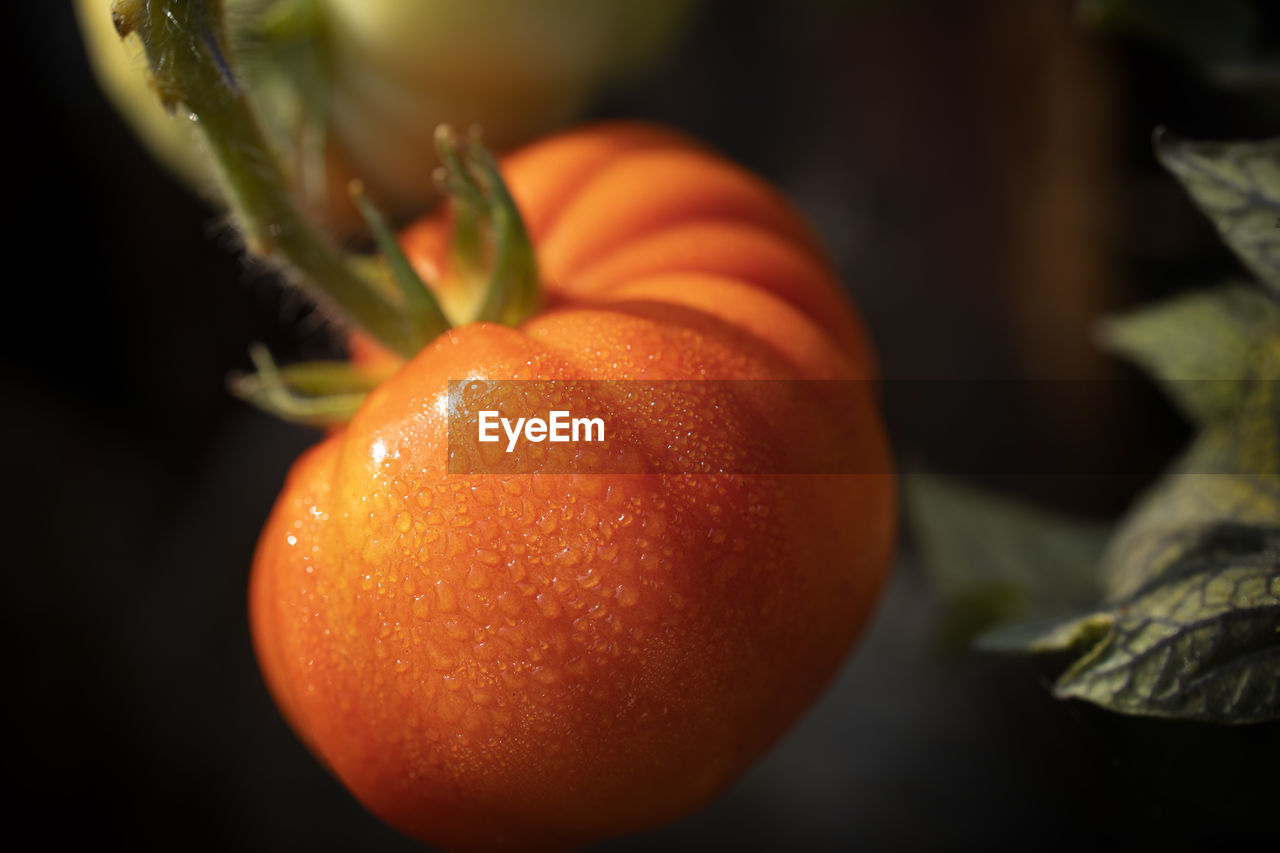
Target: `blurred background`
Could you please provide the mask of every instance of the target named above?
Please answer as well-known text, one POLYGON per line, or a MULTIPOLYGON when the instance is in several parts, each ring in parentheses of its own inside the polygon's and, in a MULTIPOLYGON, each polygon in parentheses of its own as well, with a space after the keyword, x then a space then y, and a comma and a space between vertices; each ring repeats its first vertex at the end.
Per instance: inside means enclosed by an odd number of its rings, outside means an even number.
MULTIPOLYGON (((265 692, 249 644, 244 592, 255 538, 290 462, 316 435, 269 419, 226 394, 225 374, 248 367, 247 345, 262 340, 284 361, 330 354, 334 342, 299 299, 241 260, 219 216, 148 157, 94 84, 70 2, 25 2, 5 9, 11 37, 4 55, 9 111, 7 331, 0 344, 7 598, 6 805, 47 846, 270 850, 418 850, 363 811, 294 740, 265 692)), ((1101 520, 1117 516, 1187 438, 1187 428, 1147 382, 1094 347, 1091 328, 1101 315, 1239 274, 1235 262, 1150 153, 1156 124, 1197 139, 1276 135, 1280 111, 1275 82, 1218 60, 1272 54, 1280 47, 1280 7, 1224 2, 1216 24, 1182 33, 1082 26, 1077 5, 1063 0, 863 1, 706 0, 644 73, 594 98, 583 117, 633 116, 668 123, 700 138, 779 185, 814 222, 872 332, 887 379, 1035 380, 1008 422, 955 429, 945 420, 888 412, 899 455, 922 467, 965 470, 1004 435, 1034 436, 1048 459, 1070 445, 1118 462, 1115 475, 986 478, 1041 505, 1101 520), (1054 380, 1096 381, 1087 405, 1055 391, 1054 380)), ((1276 726, 1230 729, 1128 720, 1050 698, 1044 673, 1024 662, 971 654, 938 638, 939 603, 914 565, 909 540, 890 591, 867 638, 822 703, 787 740, 713 807, 673 827, 600 846, 602 850, 803 849, 1070 848, 1197 849, 1212 842, 1274 838, 1276 726)))

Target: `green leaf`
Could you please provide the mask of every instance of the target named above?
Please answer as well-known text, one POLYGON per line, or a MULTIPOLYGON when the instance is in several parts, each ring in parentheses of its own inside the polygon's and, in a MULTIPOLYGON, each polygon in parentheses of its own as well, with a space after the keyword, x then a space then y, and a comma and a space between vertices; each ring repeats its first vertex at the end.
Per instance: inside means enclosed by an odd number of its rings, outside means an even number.
POLYGON ((975 644, 979 649, 996 652, 1015 652, 1042 653, 1063 652, 1083 647, 1092 647, 1110 631, 1114 623, 1112 614, 1105 612, 1096 612, 1061 619, 1021 624, 994 629, 978 637, 975 644))
POLYGON ((1280 525, 1280 340, 1271 339, 1258 355, 1257 371, 1247 386, 1238 410, 1234 417, 1207 426, 1180 460, 1132 510, 1109 547, 1104 573, 1108 595, 1113 600, 1123 599, 1164 572, 1207 531, 1224 524, 1269 526, 1280 525))
POLYGON ((1274 58, 1259 52, 1262 30, 1257 10, 1262 0, 1100 0, 1077 0, 1077 18, 1083 26, 1104 32, 1131 34, 1148 40, 1179 54, 1192 63, 1216 86, 1234 89, 1280 89, 1280 68, 1274 58))
POLYGON ((1102 594, 1097 568, 1107 540, 1107 526, 1064 518, 934 475, 912 475, 903 481, 907 513, 922 564, 939 594, 950 604, 952 620, 964 623, 960 633, 972 634, 993 624, 1058 616, 1096 605, 1102 594))
POLYGON ((1232 89, 1251 89, 1266 90, 1280 89, 1280 64, 1273 58, 1259 58, 1214 63, 1208 69, 1210 79, 1220 87, 1232 89))
POLYGON ((1077 5, 1078 18, 1087 26, 1111 31, 1132 32, 1173 49, 1202 64, 1237 58, 1251 53, 1257 34, 1257 17, 1251 5, 1243 0, 1080 0, 1077 5))
POLYGON ((1106 602, 1067 620, 1002 629, 982 637, 980 646, 996 651, 1077 652, 1079 656, 1055 684, 1056 696, 1083 699, 1122 713, 1229 723, 1245 723, 1280 718, 1280 339, 1272 337, 1258 345, 1232 415, 1207 424, 1189 450, 1132 511, 1109 546, 1101 568, 1106 602))
POLYGON ((1214 143, 1192 142, 1178 139, 1159 128, 1155 136, 1156 153, 1162 164, 1179 179, 1197 205, 1213 222, 1226 242, 1256 276, 1274 292, 1280 294, 1280 217, 1280 138, 1256 142, 1214 143))
POLYGON ((1222 524, 1205 530, 1152 582, 1112 608, 1112 625, 1100 642, 1064 673, 1055 686, 1055 694, 1063 698, 1078 698, 1124 713, 1228 723, 1258 722, 1280 717, 1280 528, 1222 524))
POLYGON ((1074 651, 1079 655, 1053 687, 1058 698, 1078 698, 1121 713, 1235 724, 1259 722, 1280 718, 1280 526, 1265 527, 1222 523, 1188 537, 1157 578, 1134 593, 1092 613, 1053 622, 1034 623, 998 629, 981 636, 976 645, 987 651, 1045 653, 1074 651))
POLYGON ((1149 371, 1191 420, 1202 424, 1225 418, 1238 409, 1257 372, 1256 363, 1268 339, 1280 336, 1280 307, 1253 286, 1231 285, 1209 291, 1183 296, 1103 322, 1098 329, 1101 345, 1149 371))

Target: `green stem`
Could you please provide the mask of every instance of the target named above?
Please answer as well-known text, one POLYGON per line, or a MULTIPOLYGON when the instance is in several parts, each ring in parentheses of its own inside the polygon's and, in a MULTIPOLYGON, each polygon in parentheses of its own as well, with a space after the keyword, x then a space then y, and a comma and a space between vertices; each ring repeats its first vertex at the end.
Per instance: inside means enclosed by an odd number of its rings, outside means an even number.
POLYGON ((301 284, 317 301, 337 311, 397 353, 410 357, 420 350, 435 332, 414 326, 410 314, 383 292, 378 283, 360 272, 334 244, 308 222, 295 205, 288 181, 271 151, 248 96, 234 77, 225 48, 225 24, 221 0, 117 0, 111 13, 122 37, 134 31, 141 37, 162 100, 171 111, 181 102, 203 133, 215 161, 228 202, 252 253, 284 262, 301 274, 301 284))

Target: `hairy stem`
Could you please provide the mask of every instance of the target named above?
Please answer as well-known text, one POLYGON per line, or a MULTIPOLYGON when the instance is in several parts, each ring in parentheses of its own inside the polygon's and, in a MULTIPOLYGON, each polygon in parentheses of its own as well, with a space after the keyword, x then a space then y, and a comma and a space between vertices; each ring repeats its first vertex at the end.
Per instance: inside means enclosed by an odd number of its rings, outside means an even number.
POLYGON ((302 215, 294 200, 290 184, 269 145, 248 95, 235 76, 226 47, 223 5, 219 0, 118 0, 113 8, 113 19, 122 37, 134 31, 141 37, 161 100, 172 112, 181 105, 202 132, 217 168, 223 192, 252 254, 273 260, 296 272, 295 280, 320 304, 337 312, 400 355, 412 356, 444 328, 425 328, 421 326, 422 312, 407 312, 381 284, 366 274, 302 215))

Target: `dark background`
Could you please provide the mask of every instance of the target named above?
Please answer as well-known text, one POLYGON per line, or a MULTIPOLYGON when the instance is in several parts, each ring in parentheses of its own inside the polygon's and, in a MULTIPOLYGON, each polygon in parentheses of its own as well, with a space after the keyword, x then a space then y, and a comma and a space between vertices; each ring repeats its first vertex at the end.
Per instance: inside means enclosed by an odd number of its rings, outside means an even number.
MULTIPOLYGON (((247 344, 263 340, 284 360, 327 353, 333 342, 299 300, 237 258, 217 216, 153 164, 97 92, 85 62, 69 3, 28 2, 7 7, 6 332, 0 339, 1 450, 6 591, 5 806, 44 846, 243 849, 416 849, 363 811, 305 752, 284 725, 261 684, 248 639, 245 593, 252 546, 288 464, 315 436, 250 410, 224 393, 225 373, 247 366, 247 344)), ((704 139, 782 186, 814 220, 873 332, 888 379, 1098 380, 1094 404, 1069 406, 1033 381, 1013 428, 1042 439, 1046 456, 1074 441, 1122 464, 1124 476, 1034 477, 999 484, 1044 504, 1102 519, 1117 514, 1187 436, 1185 426, 1136 374, 1099 354, 1088 337, 1098 315, 1229 276, 1236 266, 1150 155, 1150 128, 1161 122, 1191 137, 1275 134, 1278 114, 1271 99, 1215 89, 1184 55, 1140 39, 1081 31, 1066 2, 806 2, 708 1, 688 34, 650 77, 597 103, 594 116, 631 115, 668 122, 704 139)), ((715 806, 680 824, 600 849, 797 849, 987 847, 1194 849, 1225 840, 1274 839, 1276 726, 1228 729, 1123 719, 1048 697, 1045 674, 1024 663, 972 655, 938 642, 939 605, 911 562, 909 544, 873 630, 830 693, 798 730, 715 806)), ((990 447, 997 432, 889 415, 903 457, 947 470, 990 447)), ((1276 47, 1276 13, 1262 11, 1258 48, 1276 47)))

